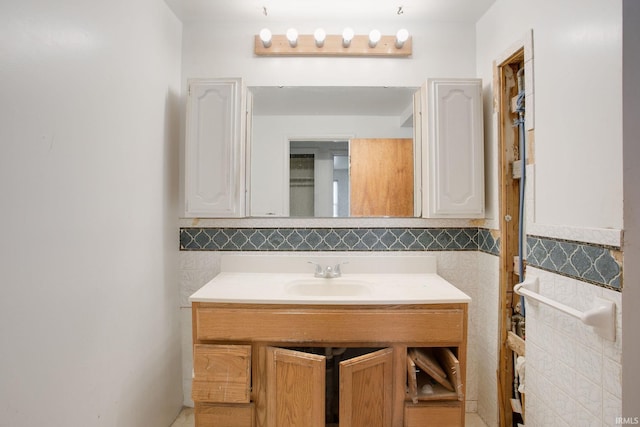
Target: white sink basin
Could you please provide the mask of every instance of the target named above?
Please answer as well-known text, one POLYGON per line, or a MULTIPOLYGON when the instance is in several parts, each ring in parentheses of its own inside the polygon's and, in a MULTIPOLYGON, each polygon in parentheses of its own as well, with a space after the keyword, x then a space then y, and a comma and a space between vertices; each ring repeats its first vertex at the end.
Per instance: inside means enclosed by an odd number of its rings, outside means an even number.
POLYGON ((315 278, 311 279, 294 280, 286 285, 286 292, 292 295, 301 296, 353 296, 366 295, 370 294, 371 290, 367 282, 352 279, 334 278, 327 279, 323 278, 315 278))

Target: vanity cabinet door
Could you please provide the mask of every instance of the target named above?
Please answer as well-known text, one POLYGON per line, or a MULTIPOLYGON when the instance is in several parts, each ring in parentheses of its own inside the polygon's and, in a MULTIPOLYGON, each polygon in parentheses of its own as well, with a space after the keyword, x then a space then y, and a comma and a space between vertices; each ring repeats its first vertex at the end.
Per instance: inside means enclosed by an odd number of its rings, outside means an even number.
POLYGON ((242 79, 193 79, 188 81, 187 111, 186 115, 185 170, 185 217, 238 217, 244 215, 245 181, 244 175, 245 153, 243 133, 243 116, 242 79))
POLYGON ((484 218, 484 152, 482 98, 482 84, 480 79, 429 79, 421 91, 422 126, 423 188, 423 217, 432 218, 484 218))
POLYGON ((266 427, 325 427, 325 357, 317 355, 281 348, 267 347, 266 352, 266 427))
POLYGON ((389 348, 340 362, 340 404, 339 427, 390 427, 392 423, 393 397, 393 349, 389 348))

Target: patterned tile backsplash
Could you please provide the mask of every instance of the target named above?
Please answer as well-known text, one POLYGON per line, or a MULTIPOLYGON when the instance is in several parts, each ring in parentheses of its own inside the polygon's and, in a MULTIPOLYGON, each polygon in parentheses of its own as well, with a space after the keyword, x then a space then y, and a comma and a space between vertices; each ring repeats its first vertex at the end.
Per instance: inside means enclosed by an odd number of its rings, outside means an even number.
POLYGON ((480 228, 478 234, 478 249, 482 252, 488 253, 494 255, 499 256, 500 250, 500 239, 493 236, 491 230, 480 228))
MULTIPOLYGON (((222 228, 186 227, 180 229, 180 250, 185 251, 406 251, 479 251, 498 256, 500 249, 500 239, 495 237, 491 230, 471 227, 463 228, 222 228)), ((616 256, 619 248, 527 235, 527 264, 548 271, 614 290, 621 290, 622 267, 616 256)))
POLYGON ((474 251, 478 250, 478 228, 473 228, 181 228, 180 233, 180 250, 248 251, 474 251))
POLYGON ((616 258, 616 253, 619 253, 619 249, 582 243, 535 236, 527 236, 527 264, 551 272, 615 290, 620 290, 622 286, 622 270, 621 263, 616 258))

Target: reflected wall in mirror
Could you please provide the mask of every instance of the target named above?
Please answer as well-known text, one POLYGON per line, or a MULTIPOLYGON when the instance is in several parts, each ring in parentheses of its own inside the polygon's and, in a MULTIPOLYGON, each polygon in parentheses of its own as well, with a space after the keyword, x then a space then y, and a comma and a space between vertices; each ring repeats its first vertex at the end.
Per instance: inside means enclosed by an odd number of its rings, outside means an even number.
POLYGON ((252 127, 249 131, 251 144, 251 216, 301 216, 332 217, 355 216, 413 216, 415 203, 413 186, 416 162, 413 158, 414 149, 413 98, 417 88, 405 87, 252 87, 252 127), (382 149, 382 158, 365 160, 364 155, 355 160, 350 146, 355 140, 370 141, 395 140, 403 149, 382 149), (353 186, 350 177, 354 172, 348 167, 357 164, 368 178, 353 186), (389 166, 387 172, 381 173, 378 167, 386 162, 389 166), (384 175, 391 175, 392 181, 380 181, 384 175), (401 196, 402 202, 393 198, 401 196))

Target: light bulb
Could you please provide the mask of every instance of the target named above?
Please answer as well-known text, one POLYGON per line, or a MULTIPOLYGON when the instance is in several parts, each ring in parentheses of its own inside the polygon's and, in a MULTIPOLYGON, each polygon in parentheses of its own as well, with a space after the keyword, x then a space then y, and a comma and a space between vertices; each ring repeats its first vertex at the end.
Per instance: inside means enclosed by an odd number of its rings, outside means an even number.
POLYGON ((373 29, 369 34, 369 46, 373 48, 374 47, 375 47, 380 40, 381 38, 381 34, 379 30, 378 30, 373 29))
POLYGON ((409 34, 407 30, 405 29, 399 29, 396 35, 396 47, 399 49, 403 47, 404 43, 408 40, 409 34))
POLYGON ((346 28, 343 30, 343 34, 342 36, 343 42, 342 42, 344 47, 349 47, 350 44, 354 36, 354 30, 351 28, 346 28))
POLYGON ((317 47, 322 47, 324 44, 326 37, 326 33, 323 28, 319 28, 315 30, 314 35, 315 42, 317 47))
POLYGON ((272 38, 272 34, 270 30, 266 28, 265 28, 260 31, 259 36, 262 42, 264 47, 267 48, 271 46, 272 38))
POLYGON ((298 31, 293 28, 291 28, 287 30, 286 35, 287 38, 291 47, 295 47, 297 45, 298 37, 298 31))

